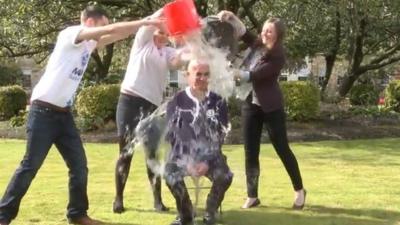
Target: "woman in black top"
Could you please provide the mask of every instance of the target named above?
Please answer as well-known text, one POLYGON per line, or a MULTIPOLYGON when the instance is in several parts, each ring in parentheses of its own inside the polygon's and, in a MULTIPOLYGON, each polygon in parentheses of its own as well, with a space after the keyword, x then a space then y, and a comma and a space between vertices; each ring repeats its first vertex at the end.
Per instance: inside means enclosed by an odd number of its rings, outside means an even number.
POLYGON ((283 163, 289 175, 295 191, 295 199, 293 205, 293 209, 302 209, 304 206, 306 193, 303 187, 302 180, 297 161, 288 143, 286 127, 286 118, 282 93, 278 82, 278 78, 285 63, 285 57, 283 43, 285 28, 283 21, 277 18, 273 18, 269 19, 265 22, 259 39, 245 28, 243 24, 232 12, 227 11, 223 11, 218 14, 219 18, 223 21, 231 22, 236 28, 238 36, 254 52, 260 52, 260 57, 253 61, 248 67, 249 71, 239 71, 235 73, 235 79, 240 82, 251 82, 253 89, 247 97, 242 107, 242 114, 245 155, 245 161, 247 184, 247 191, 248 197, 242 208, 248 208, 256 206, 260 204, 258 197, 258 180, 260 173, 259 156, 261 135, 264 124, 266 126, 272 145, 283 163))

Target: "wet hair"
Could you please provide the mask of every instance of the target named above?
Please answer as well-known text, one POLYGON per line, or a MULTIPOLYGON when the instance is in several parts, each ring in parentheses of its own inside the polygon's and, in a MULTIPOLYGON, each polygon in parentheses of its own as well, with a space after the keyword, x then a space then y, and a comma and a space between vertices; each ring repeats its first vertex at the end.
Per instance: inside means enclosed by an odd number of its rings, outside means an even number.
POLYGON ((192 59, 190 60, 189 60, 185 66, 186 70, 186 71, 185 75, 189 75, 189 72, 191 68, 196 67, 200 65, 207 65, 210 73, 210 64, 206 61, 208 60, 202 59, 192 59))
POLYGON ((195 66, 203 65, 207 65, 210 69, 210 66, 206 59, 191 59, 188 63, 186 67, 189 72, 189 69, 195 66))
POLYGON ((108 16, 107 12, 103 8, 98 5, 88 5, 82 12, 82 18, 83 20, 87 20, 88 18, 92 18, 96 20, 104 18, 103 17, 103 16, 108 18, 108 16))
POLYGON ((286 27, 284 21, 282 19, 274 17, 267 19, 264 24, 269 23, 274 24, 276 30, 277 36, 277 42, 281 44, 285 36, 286 31, 286 27))

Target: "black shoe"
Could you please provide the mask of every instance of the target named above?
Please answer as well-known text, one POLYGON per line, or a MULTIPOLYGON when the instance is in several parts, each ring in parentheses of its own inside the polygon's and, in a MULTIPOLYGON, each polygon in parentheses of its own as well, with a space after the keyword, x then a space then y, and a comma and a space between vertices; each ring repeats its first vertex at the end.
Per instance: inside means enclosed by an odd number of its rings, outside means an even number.
POLYGON ((304 200, 303 204, 299 205, 295 205, 297 204, 293 203, 292 209, 297 210, 302 210, 304 208, 306 200, 306 195, 307 193, 305 189, 304 190, 304 200))
POLYGON ((121 201, 115 200, 113 203, 113 212, 116 213, 122 213, 126 210, 125 209, 123 205, 123 202, 121 201))
POLYGON ((181 220, 181 219, 178 215, 176 218, 170 225, 193 225, 193 221, 192 220, 190 221, 186 221, 186 222, 181 220))
POLYGON ((203 223, 207 225, 212 225, 216 224, 216 218, 215 213, 210 213, 206 212, 203 218, 203 223))
POLYGON ((164 212, 169 211, 169 208, 167 207, 162 203, 157 203, 155 204, 154 205, 155 211, 160 212, 164 212))

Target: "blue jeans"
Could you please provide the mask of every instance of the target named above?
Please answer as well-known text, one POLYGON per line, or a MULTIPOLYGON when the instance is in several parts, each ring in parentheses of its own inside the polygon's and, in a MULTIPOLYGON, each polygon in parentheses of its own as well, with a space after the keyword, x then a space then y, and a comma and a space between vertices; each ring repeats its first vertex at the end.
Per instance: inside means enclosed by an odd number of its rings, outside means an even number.
POLYGON ((54 143, 62 156, 69 170, 69 202, 67 208, 67 217, 73 219, 85 216, 88 208, 87 187, 87 180, 88 172, 86 155, 77 129, 74 122, 71 112, 61 112, 45 107, 33 104, 30 110, 27 125, 27 145, 25 154, 19 166, 10 181, 3 197, 0 202, 0 221, 4 221, 9 222, 17 216, 21 200, 27 191, 31 183, 44 161, 53 143, 54 143))

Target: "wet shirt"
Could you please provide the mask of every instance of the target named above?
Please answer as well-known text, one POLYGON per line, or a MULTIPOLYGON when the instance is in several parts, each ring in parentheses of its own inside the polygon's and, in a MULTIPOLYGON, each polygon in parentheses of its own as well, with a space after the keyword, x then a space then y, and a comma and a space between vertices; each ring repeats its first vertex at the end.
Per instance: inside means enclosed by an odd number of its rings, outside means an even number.
MULTIPOLYGON (((143 98, 157 106, 161 105, 164 90, 166 88, 169 71, 172 67, 171 62, 176 55, 175 48, 167 47, 158 48, 154 42, 153 35, 157 28, 153 26, 143 26, 138 31, 135 37, 131 51, 127 68, 121 87, 121 93, 132 93, 143 98)), ((154 18, 157 17, 159 11, 158 11, 150 17, 154 18)))
POLYGON ((169 161, 201 161, 210 162, 221 154, 221 148, 228 129, 228 119, 226 102, 220 96, 213 92, 209 92, 204 100, 200 102, 190 93, 190 88, 186 88, 185 90, 178 93, 175 96, 168 104, 167 109, 167 133, 166 137, 167 141, 171 143, 171 150, 169 156, 169 161))

